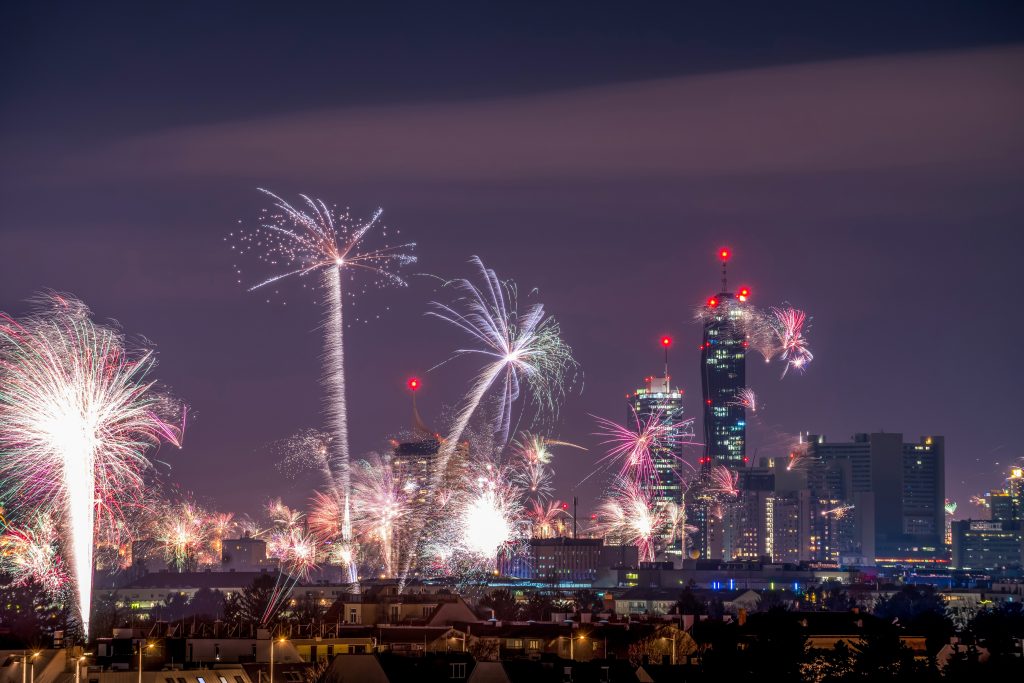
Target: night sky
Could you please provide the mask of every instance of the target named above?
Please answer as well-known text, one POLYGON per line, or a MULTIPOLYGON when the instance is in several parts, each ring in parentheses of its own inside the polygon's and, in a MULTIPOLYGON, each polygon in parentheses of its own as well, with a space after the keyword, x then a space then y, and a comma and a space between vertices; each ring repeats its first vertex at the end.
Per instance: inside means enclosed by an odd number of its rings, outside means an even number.
MULTIPOLYGON (((566 401, 557 436, 596 448, 592 415, 625 418, 624 394, 661 369, 660 335, 673 334, 672 375, 688 394, 687 411, 699 416, 698 328, 691 311, 718 288, 717 247, 733 248, 732 283, 749 285, 758 304, 790 303, 811 313, 814 360, 806 374, 779 379, 780 367, 750 362, 747 376, 765 407, 751 423, 749 456, 783 455, 787 436, 806 430, 843 441, 858 430, 947 435, 947 493, 969 513, 967 497, 997 485, 1021 447, 1021 269, 1024 241, 1024 6, 1018 2, 896 3, 664 3, 483 3, 326 3, 318 9, 256 3, 5 3, 0 23, 0 310, 22 313, 27 298, 46 287, 70 292, 159 348, 158 377, 193 407, 184 450, 160 452, 179 487, 220 508, 254 512, 272 494, 300 504, 315 479, 282 479, 265 444, 321 422, 319 309, 297 283, 283 283, 272 302, 236 284, 225 236, 242 220, 252 225, 265 203, 257 186, 294 198, 301 191, 368 213, 382 205, 387 224, 420 245, 409 288, 372 291, 356 307, 369 320, 346 331, 352 452, 376 450, 411 421, 406 377, 422 375, 422 413, 437 426, 443 406, 456 403, 477 365, 463 358, 426 374, 464 339, 423 313, 437 293, 435 276, 468 276, 473 254, 542 300, 558 320, 582 367, 583 379, 566 401)), ((556 458, 558 497, 566 499, 599 454, 567 451, 556 458)), ((601 491, 598 477, 578 489, 585 510, 601 491)))

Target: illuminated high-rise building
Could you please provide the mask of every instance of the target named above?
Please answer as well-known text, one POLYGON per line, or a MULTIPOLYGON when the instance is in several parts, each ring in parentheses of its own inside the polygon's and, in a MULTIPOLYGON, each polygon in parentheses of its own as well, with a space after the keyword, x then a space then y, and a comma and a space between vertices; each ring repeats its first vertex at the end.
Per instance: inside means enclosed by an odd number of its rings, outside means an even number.
POLYGON ((1024 468, 1020 467, 1012 467, 1010 473, 1008 480, 1007 488, 1011 501, 1011 519, 1016 524, 1018 529, 1024 530, 1024 468))
MULTIPOLYGON (((825 539, 829 547, 838 545, 838 555, 861 555, 870 563, 912 565, 947 564, 945 537, 944 439, 940 436, 925 436, 917 442, 905 443, 901 434, 886 433, 856 434, 850 442, 829 442, 822 436, 808 435, 808 482, 818 505, 853 505, 853 546, 843 539, 825 539)), ((817 520, 829 519, 820 509, 817 520)))
MULTIPOLYGON (((660 443, 651 444, 651 452, 655 470, 653 480, 649 484, 653 499, 656 503, 682 505, 684 492, 682 476, 683 458, 685 445, 693 441, 692 423, 685 419, 683 405, 683 390, 672 387, 668 369, 667 356, 671 338, 663 337, 661 341, 666 353, 665 376, 645 378, 645 386, 636 390, 628 396, 629 404, 625 423, 629 428, 637 431, 654 416, 662 423, 672 427, 669 437, 660 443)), ((679 556, 682 551, 680 543, 682 538, 670 539, 668 554, 679 556)))
POLYGON ((747 346, 745 317, 750 315, 747 305, 750 290, 741 287, 737 292, 729 292, 725 268, 731 253, 723 248, 719 253, 722 263, 722 289, 718 294, 709 298, 705 304, 703 314, 703 340, 700 349, 702 392, 704 403, 704 426, 705 454, 702 464, 706 470, 717 463, 738 469, 745 464, 746 430, 746 408, 741 399, 741 392, 746 386, 745 372, 747 346))
MULTIPOLYGON (((702 311, 703 329, 700 360, 703 407, 703 432, 705 448, 701 463, 702 476, 707 474, 714 465, 722 465, 738 470, 746 464, 746 407, 743 402, 741 392, 746 386, 747 318, 751 314, 747 305, 749 290, 743 287, 734 292, 729 291, 726 270, 731 251, 723 248, 718 252, 722 265, 722 290, 707 300, 702 311)), ((694 493, 688 509, 689 520, 696 528, 694 547, 698 549, 703 557, 713 557, 723 552, 717 543, 713 544, 709 526, 710 501, 699 490, 694 493)))

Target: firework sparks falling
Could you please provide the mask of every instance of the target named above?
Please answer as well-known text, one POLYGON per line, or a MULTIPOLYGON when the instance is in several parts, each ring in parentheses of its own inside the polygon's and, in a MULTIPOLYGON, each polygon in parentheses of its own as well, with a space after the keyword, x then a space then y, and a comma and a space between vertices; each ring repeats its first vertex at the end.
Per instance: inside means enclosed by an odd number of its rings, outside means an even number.
POLYGON ((606 536, 628 545, 633 545, 638 548, 640 561, 654 561, 658 543, 664 538, 666 530, 670 528, 672 521, 665 507, 654 503, 650 492, 633 481, 620 478, 613 485, 611 493, 600 505, 597 512, 597 528, 606 536))
MULTIPOLYGON (((340 211, 321 200, 302 195, 304 207, 297 208, 272 192, 260 189, 274 201, 274 208, 266 212, 259 228, 254 231, 241 233, 232 248, 242 252, 256 251, 260 260, 273 267, 283 267, 285 271, 271 276, 250 287, 250 291, 266 287, 290 276, 305 277, 319 274, 326 297, 326 310, 323 373, 325 412, 332 436, 330 464, 333 494, 339 502, 348 501, 350 494, 350 474, 344 356, 343 294, 355 295, 356 289, 345 286, 346 275, 350 281, 358 274, 369 276, 362 287, 392 285, 405 286, 407 282, 396 273, 399 267, 416 262, 416 257, 411 254, 414 244, 386 245, 376 249, 366 249, 363 242, 370 230, 376 226, 382 212, 379 208, 367 221, 358 221, 347 211, 340 211)), ((380 232, 386 240, 387 229, 381 225, 380 232)))
POLYGON ((356 472, 353 494, 355 513, 354 525, 357 537, 365 538, 375 544, 380 549, 381 565, 386 576, 393 576, 394 572, 398 538, 397 527, 410 515, 410 500, 400 481, 395 478, 391 465, 377 457, 361 462, 356 472))
POLYGON ((784 365, 782 374, 784 378, 790 368, 802 370, 814 359, 804 335, 804 330, 807 319, 805 312, 791 307, 782 308, 772 307, 771 312, 773 317, 772 325, 778 344, 778 354, 784 365))
POLYGON ((83 626, 87 635, 91 595, 94 537, 98 517, 116 518, 123 502, 141 496, 144 471, 151 465, 145 454, 165 441, 180 446, 181 430, 165 417, 172 405, 155 391, 147 376, 155 361, 152 352, 130 353, 119 330, 94 323, 86 306, 73 298, 52 294, 44 298, 45 307, 18 322, 7 316, 0 317, 0 466, 0 478, 9 497, 25 506, 59 514, 65 556, 69 558, 83 626))
POLYGON ((946 514, 951 516, 955 514, 958 506, 956 502, 952 501, 946 500, 944 504, 944 509, 946 514))
POLYGON ((556 536, 560 521, 567 513, 560 501, 553 501, 545 503, 534 499, 525 513, 531 524, 533 537, 538 538, 550 538, 556 536))
POLYGON ((716 465, 709 470, 708 475, 708 488, 711 493, 731 497, 737 497, 739 493, 738 487, 739 473, 734 471, 723 465, 716 465))
POLYGON ((500 280, 494 271, 488 268, 475 256, 471 261, 478 269, 483 285, 478 286, 468 279, 456 279, 445 284, 461 294, 451 305, 434 302, 434 309, 428 314, 452 325, 468 334, 479 346, 456 350, 455 355, 479 354, 485 357, 487 363, 476 377, 451 429, 438 454, 436 474, 437 484, 446 470, 448 462, 471 418, 492 386, 498 385, 498 424, 494 431, 503 445, 507 440, 512 421, 512 405, 519 398, 523 382, 528 387, 531 398, 540 413, 555 413, 564 394, 566 376, 576 365, 569 346, 562 340, 559 325, 552 316, 546 316, 543 304, 533 304, 520 314, 518 307, 517 289, 513 283, 500 280))
POLYGON ((726 404, 729 405, 744 408, 756 413, 758 405, 757 397, 753 389, 745 387, 738 391, 735 399, 726 404))
POLYGON ((519 439, 513 441, 514 470, 513 475, 516 484, 541 500, 549 498, 552 490, 550 480, 552 472, 550 466, 553 456, 551 448, 557 446, 564 446, 586 451, 584 447, 567 442, 551 439, 541 435, 527 432, 521 435, 519 439))
POLYGON ((157 540, 163 549, 166 560, 180 571, 194 571, 199 555, 212 539, 212 528, 207 525, 205 514, 195 506, 187 503, 171 509, 169 513, 158 522, 157 540))
POLYGON ((21 586, 36 582, 52 597, 58 597, 66 587, 69 580, 63 561, 59 553, 59 538, 53 519, 47 514, 40 514, 32 523, 24 528, 8 528, 0 537, 0 567, 12 578, 12 585, 21 586))

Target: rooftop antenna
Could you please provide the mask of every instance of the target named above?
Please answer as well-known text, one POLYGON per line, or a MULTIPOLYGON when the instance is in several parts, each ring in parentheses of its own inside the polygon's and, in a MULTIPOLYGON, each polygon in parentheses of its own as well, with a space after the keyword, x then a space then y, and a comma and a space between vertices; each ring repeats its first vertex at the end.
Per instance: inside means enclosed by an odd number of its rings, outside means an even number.
POLYGON ((669 377, 669 349, 672 344, 672 338, 666 335, 661 338, 661 344, 664 349, 665 358, 664 365, 664 375, 667 384, 669 377))
POLYGON ((722 291, 723 293, 728 291, 727 284, 727 263, 731 255, 730 248, 724 247, 719 250, 719 256, 722 262, 722 291))

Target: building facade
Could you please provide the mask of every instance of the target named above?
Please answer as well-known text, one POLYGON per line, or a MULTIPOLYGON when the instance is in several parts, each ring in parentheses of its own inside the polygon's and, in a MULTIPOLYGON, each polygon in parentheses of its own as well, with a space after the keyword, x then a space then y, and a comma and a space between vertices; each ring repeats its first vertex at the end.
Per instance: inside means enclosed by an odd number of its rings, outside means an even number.
POLYGON ((922 437, 917 443, 904 443, 902 434, 880 433, 857 434, 848 442, 829 442, 822 436, 808 436, 807 471, 808 486, 817 508, 815 515, 819 552, 831 555, 818 558, 842 561, 843 556, 860 557, 867 563, 894 565, 948 564, 945 542, 945 522, 944 439, 940 436, 922 437), (846 509, 838 519, 850 522, 835 529, 836 509, 846 509))

